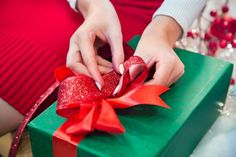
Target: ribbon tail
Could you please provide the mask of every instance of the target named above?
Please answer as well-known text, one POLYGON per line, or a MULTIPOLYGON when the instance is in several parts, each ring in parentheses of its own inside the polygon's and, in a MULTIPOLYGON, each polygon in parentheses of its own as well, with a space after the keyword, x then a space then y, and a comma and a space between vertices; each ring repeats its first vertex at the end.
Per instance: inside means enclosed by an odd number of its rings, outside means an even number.
MULTIPOLYGON (((66 133, 73 135, 74 134, 84 134, 90 132, 94 130, 93 123, 94 125, 94 120, 97 118, 95 118, 97 113, 95 113, 96 111, 97 106, 95 104, 92 108, 85 116, 82 120, 77 118, 78 117, 72 117, 66 122, 71 124, 67 125, 70 126, 66 129, 66 133), (80 120, 82 121, 79 121, 80 120)), ((81 107, 82 109, 82 106, 81 107)))
POLYGON ((63 157, 67 156, 72 157, 77 157, 77 146, 86 135, 87 134, 83 134, 76 136, 72 137, 68 134, 66 133, 66 129, 67 121, 65 124, 64 122, 63 126, 62 126, 55 131, 52 138, 53 148, 53 156, 58 157, 63 157))
POLYGON ((73 124, 75 120, 75 117, 73 120, 72 118, 68 120, 54 132, 52 139, 53 152, 53 156, 58 157, 66 157, 64 156, 72 157, 77 157, 77 146, 87 134, 88 133, 80 134, 75 136, 71 136, 71 135, 67 133, 67 130, 71 124, 73 124))
POLYGON ((103 100, 101 104, 101 109, 100 114, 95 125, 95 128, 98 130, 107 132, 116 133, 124 133, 125 131, 124 127, 123 127, 118 118, 114 110, 110 104, 104 100, 103 100))
POLYGON ((168 90, 168 88, 163 86, 155 85, 143 85, 129 91, 120 97, 116 98, 108 99, 107 101, 111 104, 113 108, 126 108, 142 104, 153 105, 159 106, 167 108, 171 108, 160 98, 160 95, 168 90))

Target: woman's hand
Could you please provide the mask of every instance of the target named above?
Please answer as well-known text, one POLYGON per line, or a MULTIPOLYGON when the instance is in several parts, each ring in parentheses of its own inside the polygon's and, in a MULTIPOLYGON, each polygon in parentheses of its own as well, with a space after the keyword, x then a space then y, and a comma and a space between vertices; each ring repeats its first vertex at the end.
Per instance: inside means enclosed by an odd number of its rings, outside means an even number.
POLYGON ((143 33, 139 42, 136 50, 134 55, 139 56, 144 59, 150 69, 155 63, 156 72, 154 72, 153 79, 146 83, 149 84, 158 84, 162 85, 169 86, 176 81, 183 75, 184 71, 184 65, 178 57, 173 50, 173 47, 176 41, 180 36, 182 32, 181 28, 176 21, 169 17, 165 16, 156 16, 152 21, 147 27, 143 33))
POLYGON ((78 0, 78 8, 86 20, 83 23, 76 31, 72 36, 70 40, 70 45, 69 50, 67 56, 67 66, 71 69, 76 73, 81 73, 86 74, 92 77, 96 82, 97 85, 100 90, 104 83, 101 74, 111 71, 113 67, 119 73, 119 67, 123 62, 124 58, 121 29, 119 20, 115 10, 109 0, 78 0), (112 53, 112 63, 109 62, 97 55, 96 50, 100 47, 104 45, 105 43, 109 43, 112 53))

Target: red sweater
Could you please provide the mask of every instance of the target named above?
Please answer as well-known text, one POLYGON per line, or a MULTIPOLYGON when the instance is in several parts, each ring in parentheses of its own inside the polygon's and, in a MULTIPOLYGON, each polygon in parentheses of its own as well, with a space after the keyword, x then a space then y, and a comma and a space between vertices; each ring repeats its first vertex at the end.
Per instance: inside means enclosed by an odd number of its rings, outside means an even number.
MULTIPOLYGON (((32 0, 25 0, 21 1, 13 0, 1 0, 0 3, 0 82, 0 97, 3 99, 21 113, 25 115, 31 107, 48 87, 53 84, 55 80, 53 74, 56 67, 65 63, 70 37, 83 21, 82 16, 71 9, 65 0, 42 0, 38 1, 32 0)), ((127 41, 137 34, 141 34, 146 26, 151 20, 153 14, 163 1, 159 0, 111 0, 118 14, 121 24, 124 41, 127 41)))

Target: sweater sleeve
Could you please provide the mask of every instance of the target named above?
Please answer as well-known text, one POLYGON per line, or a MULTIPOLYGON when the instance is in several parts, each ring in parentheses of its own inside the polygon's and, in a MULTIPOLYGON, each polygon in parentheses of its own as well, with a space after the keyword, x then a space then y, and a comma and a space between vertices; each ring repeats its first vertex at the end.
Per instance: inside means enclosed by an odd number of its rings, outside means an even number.
POLYGON ((203 8, 206 3, 207 0, 164 0, 164 1, 160 7, 160 8, 157 9, 153 16, 153 18, 159 15, 162 15, 171 17, 176 20, 177 23, 182 27, 184 35, 186 33, 193 22, 203 8))
POLYGON ((76 12, 78 12, 77 8, 76 7, 76 1, 78 0, 67 0, 71 8, 76 12))

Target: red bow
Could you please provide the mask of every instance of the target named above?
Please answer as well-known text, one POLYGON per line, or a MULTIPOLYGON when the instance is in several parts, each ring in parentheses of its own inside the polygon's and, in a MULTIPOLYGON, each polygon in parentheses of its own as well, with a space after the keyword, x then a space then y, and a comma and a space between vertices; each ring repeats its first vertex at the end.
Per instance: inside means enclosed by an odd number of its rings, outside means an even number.
POLYGON ((134 56, 125 62, 123 75, 118 74, 114 71, 104 75, 103 77, 104 81, 104 85, 101 91, 97 88, 93 79, 85 75, 74 75, 70 70, 65 67, 61 67, 56 70, 56 77, 61 82, 58 95, 57 112, 59 115, 68 119, 66 123, 64 123, 66 133, 73 135, 84 135, 96 129, 97 130, 113 133, 124 133, 125 129, 120 122, 114 110, 117 108, 126 108, 142 104, 146 104, 160 106, 168 108, 168 106, 160 99, 159 95, 160 95, 169 89, 159 85, 145 85, 143 84, 148 74, 148 70, 146 65, 140 57, 134 56), (116 87, 116 94, 113 93, 116 87))

